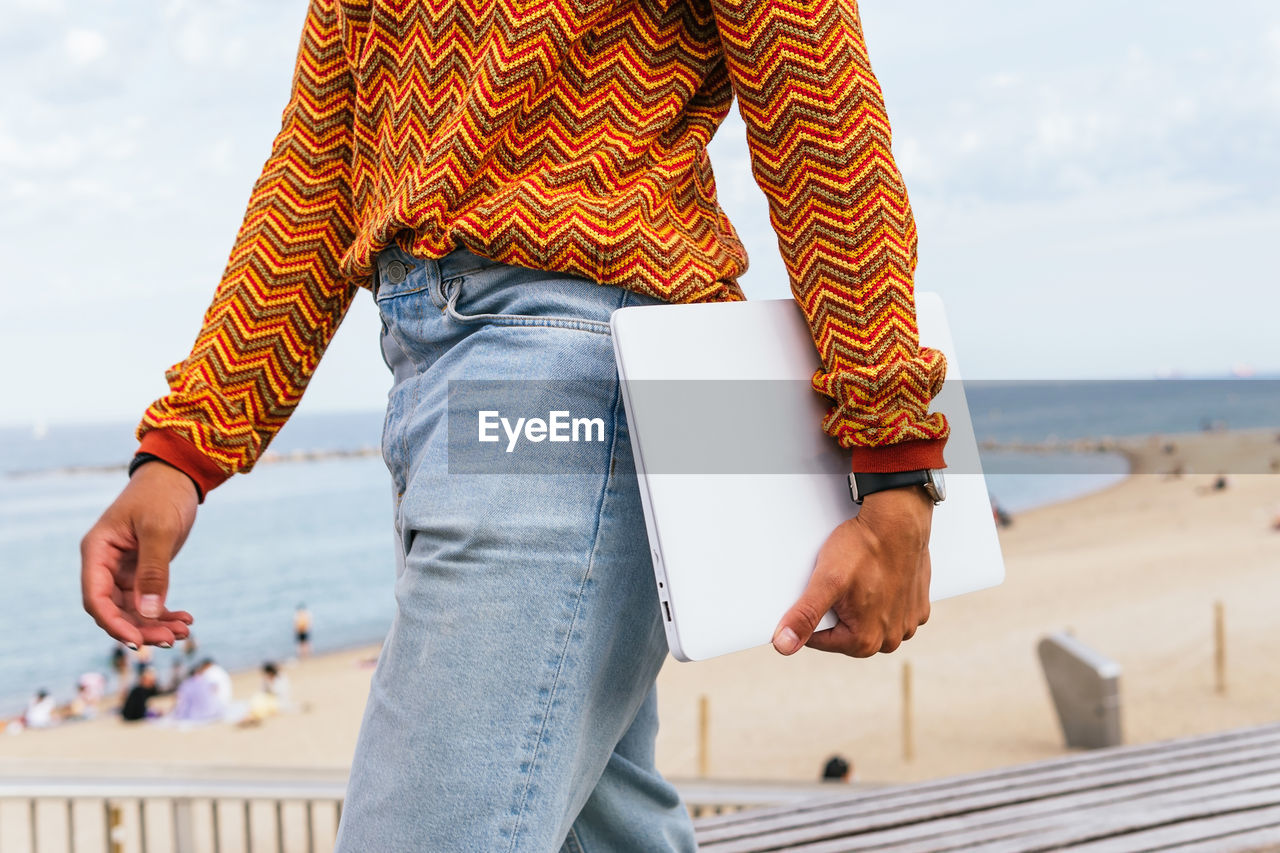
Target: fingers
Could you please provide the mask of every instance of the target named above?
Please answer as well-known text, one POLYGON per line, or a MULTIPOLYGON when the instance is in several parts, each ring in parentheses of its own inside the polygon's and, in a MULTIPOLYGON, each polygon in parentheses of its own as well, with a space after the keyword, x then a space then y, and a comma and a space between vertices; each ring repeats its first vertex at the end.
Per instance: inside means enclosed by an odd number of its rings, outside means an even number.
MULTIPOLYGON (((81 541, 81 571, 82 603, 85 610, 104 631, 114 638, 135 648, 145 644, 168 647, 189 636, 193 617, 189 612, 162 609, 154 620, 143 617, 138 613, 138 594, 134 587, 137 577, 134 564, 132 539, 112 525, 99 523, 81 541)), ((167 565, 164 577, 167 585, 167 565)))
POLYGON ((842 621, 832 628, 814 633, 807 643, 809 647, 820 651, 838 653, 857 658, 869 658, 880 652, 882 643, 878 636, 869 636, 863 632, 859 632, 842 621))
POLYGON ((139 525, 136 534, 138 544, 134 586, 134 608, 139 615, 147 619, 160 619, 167 613, 164 605, 169 579, 169 562, 176 550, 177 543, 181 533, 177 527, 162 520, 149 520, 139 525))
POLYGON ((195 521, 197 498, 190 478, 168 465, 149 464, 140 469, 81 542, 81 572, 83 607, 111 637, 135 647, 148 644, 168 647, 190 635, 191 613, 170 610, 165 607, 169 578, 169 561, 175 556, 195 521))
POLYGON ((166 621, 172 620, 180 622, 184 625, 189 626, 193 623, 194 619, 192 615, 186 611, 166 611, 162 618, 166 621))
POLYGON ((114 638, 135 648, 145 642, 138 626, 128 619, 116 602, 115 595, 117 591, 115 572, 119 570, 122 559, 119 549, 112 546, 108 532, 100 526, 94 526, 81 542, 81 561, 82 603, 86 611, 104 631, 114 638))
POLYGON ((792 655, 809 641, 822 618, 831 609, 842 593, 841 585, 831 574, 824 570, 820 562, 801 597, 782 618, 774 632, 773 645, 783 655, 792 655))
MULTIPOLYGON (((908 580, 893 593, 891 581, 876 585, 867 579, 874 576, 873 568, 863 564, 852 575, 863 579, 855 586, 841 591, 840 583, 827 580, 840 575, 823 572, 822 563, 801 600, 783 620, 784 627, 794 615, 794 621, 806 626, 815 612, 820 619, 830 591, 835 590, 836 596, 833 607, 841 621, 831 629, 813 632, 804 644, 819 651, 838 653, 857 658, 865 658, 894 652, 914 636, 930 615, 929 589, 931 576, 931 563, 927 548, 915 557, 914 568, 908 572, 891 572, 889 576, 908 580)), ((791 653, 779 647, 779 641, 789 637, 775 635, 774 645, 785 654, 791 653)))
POLYGON ((135 648, 144 645, 170 646, 190 635, 191 615, 184 612, 166 612, 160 620, 145 620, 134 613, 128 612, 117 604, 117 594, 111 572, 101 565, 90 565, 85 568, 82 576, 84 592, 83 604, 86 611, 103 630, 114 638, 135 648))

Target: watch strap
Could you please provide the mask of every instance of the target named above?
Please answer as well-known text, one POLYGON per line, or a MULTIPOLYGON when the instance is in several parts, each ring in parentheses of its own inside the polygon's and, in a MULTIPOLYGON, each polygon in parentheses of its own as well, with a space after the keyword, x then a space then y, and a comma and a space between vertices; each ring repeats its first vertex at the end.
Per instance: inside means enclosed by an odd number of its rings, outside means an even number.
POLYGON ((856 502, 860 504, 865 497, 880 491, 917 485, 924 486, 930 481, 928 468, 908 471, 894 472, 854 472, 849 475, 851 494, 856 502))
MULTIPOLYGON (((132 478, 137 469, 143 465, 150 462, 162 462, 176 468, 160 456, 146 452, 138 452, 133 457, 128 467, 128 477, 132 478)), ((198 482, 189 474, 186 475, 192 482, 195 488, 199 503, 203 503, 205 495, 203 490, 198 482)), ((182 473, 186 474, 184 470, 182 473)))

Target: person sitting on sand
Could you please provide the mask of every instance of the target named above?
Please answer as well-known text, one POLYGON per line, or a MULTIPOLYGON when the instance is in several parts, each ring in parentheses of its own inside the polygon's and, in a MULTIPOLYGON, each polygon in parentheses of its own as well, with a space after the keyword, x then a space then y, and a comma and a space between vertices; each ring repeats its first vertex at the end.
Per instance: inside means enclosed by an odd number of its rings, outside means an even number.
POLYGON ((233 701, 233 688, 231 678, 228 672, 213 660, 206 658, 204 662, 204 676, 213 686, 216 701, 225 708, 229 707, 233 701))
POLYGON ((239 724, 245 726, 257 725, 266 719, 279 713, 294 710, 289 699, 289 686, 287 678, 273 662, 267 662, 262 667, 263 679, 261 690, 250 698, 246 717, 239 724))
POLYGON ((156 696, 166 694, 170 692, 159 688, 154 668, 149 667, 144 669, 137 682, 129 692, 121 709, 121 718, 127 722, 136 722, 155 715, 148 709, 148 702, 156 696))
POLYGON ((1210 485, 1198 487, 1196 491, 1200 494, 1209 494, 1215 492, 1222 492, 1227 490, 1230 484, 1226 475, 1222 473, 1218 473, 1210 485))
POLYGON ((40 688, 29 703, 23 716, 22 721, 26 728, 46 728, 55 724, 54 716, 55 702, 48 691, 40 688))
POLYGON ((824 766, 821 777, 821 781, 847 783, 851 781, 853 772, 851 762, 839 755, 833 755, 824 766))
POLYGON ((265 662, 262 668, 263 677, 262 692, 273 696, 282 707, 290 704, 290 685, 287 677, 274 662, 265 662))
POLYGON ((85 720, 94 718, 97 714, 101 700, 105 692, 106 679, 101 673, 93 672, 84 673, 78 680, 76 696, 67 705, 63 710, 63 718, 67 720, 85 720))
POLYGON ((133 663, 136 675, 140 677, 143 671, 152 665, 154 655, 152 647, 143 645, 133 652, 133 663))
POLYGON ((213 661, 205 658, 182 683, 178 689, 176 703, 171 716, 174 721, 197 723, 212 722, 223 719, 228 709, 228 704, 220 699, 220 691, 218 685, 208 675, 210 668, 214 666, 213 661))
POLYGON ((118 642, 110 654, 110 668, 114 678, 115 689, 118 693, 121 702, 126 697, 129 689, 128 678, 128 654, 126 646, 118 642))

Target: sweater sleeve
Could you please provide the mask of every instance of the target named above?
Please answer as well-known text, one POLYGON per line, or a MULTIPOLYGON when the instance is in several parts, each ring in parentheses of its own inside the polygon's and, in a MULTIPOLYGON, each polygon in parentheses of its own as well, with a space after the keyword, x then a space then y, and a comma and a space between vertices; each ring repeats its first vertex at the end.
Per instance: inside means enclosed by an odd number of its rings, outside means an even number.
POLYGON ((149 406, 139 426, 140 452, 149 452, 189 474, 206 492, 235 473, 249 470, 291 414, 359 287, 341 277, 338 263, 355 236, 351 186, 353 83, 342 39, 335 0, 312 0, 306 16, 289 100, 269 157, 251 193, 243 223, 190 354, 166 372, 170 392, 149 406))
POLYGON ((771 217, 795 297, 805 314, 823 365, 812 378, 813 388, 834 400, 822 428, 851 452, 854 471, 891 471, 943 466, 942 449, 950 429, 942 413, 927 413, 929 402, 941 389, 946 364, 941 352, 919 346, 913 283, 917 244, 916 228, 903 181, 891 153, 890 129, 880 88, 871 68, 855 0, 711 0, 732 84, 746 126, 754 176, 769 200, 771 217))

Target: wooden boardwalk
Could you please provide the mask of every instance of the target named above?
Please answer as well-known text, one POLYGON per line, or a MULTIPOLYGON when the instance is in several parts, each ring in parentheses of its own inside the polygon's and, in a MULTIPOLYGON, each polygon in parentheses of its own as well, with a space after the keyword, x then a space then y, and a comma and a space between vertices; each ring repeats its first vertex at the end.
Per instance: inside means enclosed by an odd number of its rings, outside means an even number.
POLYGON ((1067 849, 1100 853, 1133 853, 1150 850, 1205 851, 1280 851, 1280 723, 1172 741, 1100 750, 1031 764, 919 783, 858 790, 789 804, 696 820, 700 850, 710 853, 754 853, 783 850, 810 853, 869 850, 915 853, 961 850, 1005 853, 1067 849))

